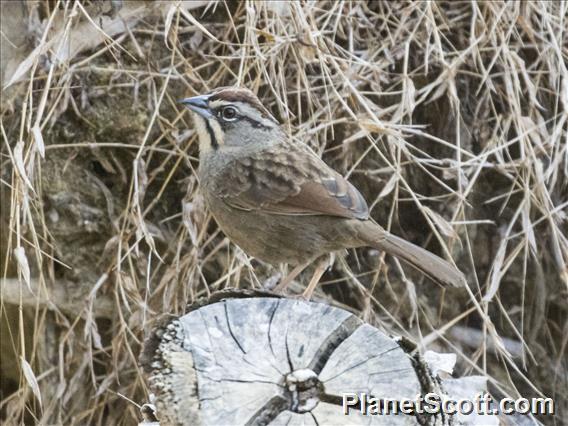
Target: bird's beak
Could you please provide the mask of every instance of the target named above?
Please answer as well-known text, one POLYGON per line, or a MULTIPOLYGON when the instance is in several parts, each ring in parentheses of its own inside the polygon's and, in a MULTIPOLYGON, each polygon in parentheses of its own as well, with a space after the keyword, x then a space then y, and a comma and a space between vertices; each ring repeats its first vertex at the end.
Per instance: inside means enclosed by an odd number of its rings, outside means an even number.
POLYGON ((209 95, 202 95, 183 99, 178 102, 186 106, 191 110, 196 113, 205 118, 209 118, 213 115, 209 108, 209 95))

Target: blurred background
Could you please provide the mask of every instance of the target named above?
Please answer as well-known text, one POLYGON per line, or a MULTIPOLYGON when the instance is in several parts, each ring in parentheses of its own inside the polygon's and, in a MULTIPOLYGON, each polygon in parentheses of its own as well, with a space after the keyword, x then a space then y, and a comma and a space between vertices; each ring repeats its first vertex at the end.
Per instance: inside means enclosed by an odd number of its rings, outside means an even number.
MULTIPOLYGON (((228 84, 253 89, 294 138, 308 143, 327 163, 345 175, 364 193, 374 219, 390 231, 453 261, 466 273, 471 290, 444 290, 404 265, 371 249, 357 249, 341 254, 323 277, 314 299, 345 308, 386 332, 415 340, 421 349, 457 353, 456 375, 485 375, 494 396, 553 397, 559 414, 537 418, 545 424, 562 424, 568 414, 568 183, 568 42, 568 2, 330 2, 86 1, 20 1, 1 2, 1 35, 0 262, 1 266, 0 343, 0 417, 5 424, 136 424, 141 418, 137 404, 148 402, 148 391, 137 362, 143 340, 154 319, 165 313, 182 314, 186 304, 226 287, 257 288, 278 281, 283 271, 251 259, 224 237, 204 207, 198 191, 196 136, 188 113, 175 100, 228 84)), ((310 275, 309 269, 290 289, 299 294, 310 275)))

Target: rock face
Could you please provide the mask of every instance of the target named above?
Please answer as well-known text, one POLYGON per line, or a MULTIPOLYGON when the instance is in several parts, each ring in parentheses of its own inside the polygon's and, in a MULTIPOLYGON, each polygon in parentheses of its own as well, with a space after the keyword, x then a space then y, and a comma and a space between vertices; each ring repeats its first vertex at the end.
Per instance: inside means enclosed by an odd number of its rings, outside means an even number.
POLYGON ((142 362, 147 373, 151 390, 156 394, 157 416, 162 425, 281 424, 390 424, 444 424, 448 421, 441 416, 417 417, 410 415, 363 416, 359 404, 344 414, 343 401, 345 394, 365 394, 374 398, 411 399, 427 392, 441 392, 438 381, 431 376, 425 362, 407 353, 401 344, 348 312, 324 304, 257 294, 252 297, 226 298, 200 307, 181 317, 168 320, 164 325, 157 328, 146 342, 142 362))

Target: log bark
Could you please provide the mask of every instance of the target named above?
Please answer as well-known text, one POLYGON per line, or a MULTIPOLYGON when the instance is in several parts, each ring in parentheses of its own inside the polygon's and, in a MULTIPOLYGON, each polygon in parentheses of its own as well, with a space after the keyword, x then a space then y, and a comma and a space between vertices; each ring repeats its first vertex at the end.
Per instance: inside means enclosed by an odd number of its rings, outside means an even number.
MULTIPOLYGON (((87 288, 83 285, 66 280, 59 280, 48 286, 42 286, 37 279, 31 278, 29 287, 24 283, 15 278, 2 278, 0 281, 0 296, 3 303, 32 308, 41 307, 45 307, 53 311, 60 311, 72 317, 81 316, 86 313, 86 303, 91 289, 87 288)), ((115 313, 115 304, 111 297, 104 295, 100 295, 94 300, 92 315, 97 318, 112 318, 115 313)))

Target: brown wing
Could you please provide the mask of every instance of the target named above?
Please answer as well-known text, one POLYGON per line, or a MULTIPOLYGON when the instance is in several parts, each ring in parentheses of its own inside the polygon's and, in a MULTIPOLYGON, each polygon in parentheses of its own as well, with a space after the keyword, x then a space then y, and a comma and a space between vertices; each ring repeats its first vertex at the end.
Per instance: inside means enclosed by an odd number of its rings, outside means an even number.
POLYGON ((265 151, 246 158, 232 161, 218 177, 215 193, 232 207, 247 210, 260 210, 273 214, 298 215, 328 215, 349 218, 367 219, 369 214, 367 204, 359 191, 344 178, 325 164, 322 160, 306 149, 295 145, 286 145, 287 149, 277 153, 265 151))

